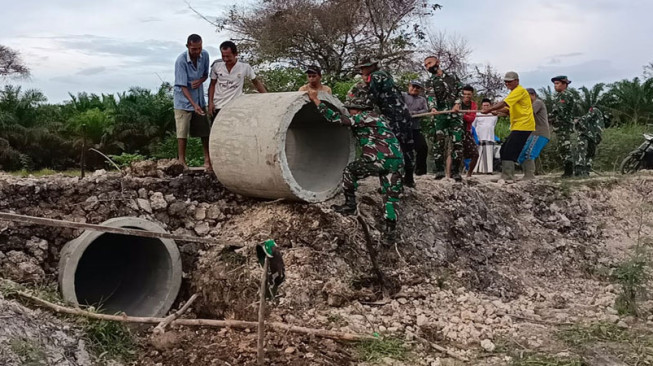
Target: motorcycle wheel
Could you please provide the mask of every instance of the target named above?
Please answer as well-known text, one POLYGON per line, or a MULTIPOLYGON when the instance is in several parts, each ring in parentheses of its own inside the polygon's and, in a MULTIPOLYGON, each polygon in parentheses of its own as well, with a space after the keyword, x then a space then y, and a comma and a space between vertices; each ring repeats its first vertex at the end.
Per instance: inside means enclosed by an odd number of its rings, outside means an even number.
POLYGON ((629 155, 629 156, 625 158, 622 162, 620 166, 620 170, 621 174, 632 174, 639 170, 641 167, 641 161, 640 157, 633 155, 629 155))

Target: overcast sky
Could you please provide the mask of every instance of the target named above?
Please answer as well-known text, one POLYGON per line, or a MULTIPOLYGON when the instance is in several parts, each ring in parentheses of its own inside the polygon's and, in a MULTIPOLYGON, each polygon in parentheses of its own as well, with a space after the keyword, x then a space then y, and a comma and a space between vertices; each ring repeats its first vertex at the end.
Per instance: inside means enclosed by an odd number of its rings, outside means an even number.
MULTIPOLYGON (((20 51, 25 62, 32 72, 31 80, 8 82, 42 90, 52 103, 69 99, 68 92, 116 93, 137 86, 156 89, 162 80, 173 82, 174 58, 183 51, 186 37, 191 33, 201 34, 212 59, 218 56, 217 45, 230 36, 219 33, 208 23, 198 18, 182 0, 115 0, 109 1, 49 0, 23 0, 3 3, 0 15, 0 43, 20 51)), ((553 75, 566 74, 573 82, 572 86, 592 85, 598 82, 609 82, 641 75, 643 65, 653 61, 653 0, 440 0, 443 7, 432 19, 432 29, 464 37, 473 51, 469 59, 476 63, 489 62, 502 73, 513 70, 521 75, 521 84, 527 87, 546 86, 553 75)), ((190 0, 191 4, 209 18, 222 14, 234 2, 219 0, 190 0)))

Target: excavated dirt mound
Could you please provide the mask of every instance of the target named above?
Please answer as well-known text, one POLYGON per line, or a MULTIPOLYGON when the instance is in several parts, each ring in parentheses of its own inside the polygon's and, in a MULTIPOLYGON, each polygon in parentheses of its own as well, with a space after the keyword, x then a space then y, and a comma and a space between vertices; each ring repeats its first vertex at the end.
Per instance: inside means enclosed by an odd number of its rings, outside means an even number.
MULTIPOLYGON (((193 290, 202 294, 198 310, 205 316, 255 320, 259 271, 253 246, 273 237, 283 249, 287 278, 269 318, 298 325, 369 334, 376 332, 413 339, 416 335, 434 342, 455 345, 461 355, 471 356, 479 350, 481 342, 518 336, 535 322, 617 321, 614 300, 618 290, 603 274, 628 256, 640 222, 652 222, 652 212, 644 207, 653 201, 653 176, 629 179, 612 178, 572 181, 543 180, 506 185, 476 180, 458 183, 419 179, 417 190, 408 190, 401 201, 400 238, 396 245, 383 245, 379 230, 382 226, 379 196, 373 179, 366 180, 359 193, 361 212, 370 226, 374 239, 374 251, 382 274, 381 279, 375 273, 360 225, 354 217, 342 217, 329 208, 333 202, 312 205, 278 202, 253 205, 227 222, 217 238, 224 243, 240 243, 240 248, 214 248, 203 254, 192 276, 193 290), (237 264, 225 252, 233 253, 239 257, 237 264)), ((650 227, 643 227, 640 237, 652 234, 650 227)), ((536 335, 533 344, 544 341, 536 335)))
MULTIPOLYGON (((484 177, 458 183, 419 176, 417 189, 407 189, 401 200, 399 234, 396 245, 388 245, 381 239, 382 215, 377 179, 364 180, 358 193, 361 215, 370 229, 372 240, 368 244, 358 219, 337 214, 329 207, 343 198, 320 204, 257 201, 227 192, 214 178, 204 174, 181 174, 173 167, 149 163, 133 167, 128 175, 98 173, 83 180, 62 177, 28 178, 0 177, 0 210, 31 215, 97 223, 116 216, 138 216, 159 222, 171 233, 215 237, 216 246, 180 243, 186 276, 180 302, 196 291, 201 295, 188 316, 250 320, 256 319, 260 270, 255 254, 255 246, 267 239, 274 238, 283 251, 287 278, 268 310, 268 319, 301 326, 394 337, 406 342, 413 356, 397 360, 370 361, 366 364, 440 365, 446 357, 415 342, 418 337, 448 347, 457 355, 475 360, 472 364, 507 364, 504 354, 483 353, 508 338, 533 349, 545 348, 556 323, 598 322, 622 322, 613 305, 619 290, 605 274, 629 255, 637 239, 652 235, 653 212, 645 206, 653 203, 653 176, 645 173, 629 178, 610 177, 565 181, 548 178, 508 185, 493 183, 484 177)), ((252 364, 255 359, 255 334, 229 330, 179 328, 158 339, 144 335, 138 365, 214 364, 219 365, 252 364)), ((54 281, 59 248, 81 233, 75 230, 0 222, 0 276, 26 283, 54 281)), ((355 345, 290 334, 269 333, 267 351, 270 365, 354 365, 366 359, 355 345)), ((644 313, 651 307, 645 302, 644 313)))

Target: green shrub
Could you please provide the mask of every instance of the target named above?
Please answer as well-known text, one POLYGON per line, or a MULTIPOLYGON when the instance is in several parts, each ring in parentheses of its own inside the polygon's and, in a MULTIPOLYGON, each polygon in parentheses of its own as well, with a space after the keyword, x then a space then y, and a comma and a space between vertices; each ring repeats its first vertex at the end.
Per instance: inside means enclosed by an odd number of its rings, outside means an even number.
POLYGON ((133 154, 127 153, 123 153, 119 155, 108 155, 118 166, 122 168, 130 166, 134 162, 142 161, 148 158, 137 153, 133 154))
POLYGON ((82 320, 87 339, 89 340, 91 347, 97 355, 104 355, 111 359, 117 359, 125 361, 132 359, 135 353, 136 345, 135 341, 129 329, 123 324, 119 322, 102 320, 88 319, 82 320))
MULTIPOLYGON (((177 140, 176 135, 170 134, 160 143, 156 146, 153 153, 153 157, 157 159, 177 159, 177 140)), ((188 166, 195 167, 203 166, 204 160, 201 139, 197 138, 189 138, 187 142, 186 158, 188 166)))
MULTIPOLYGON (((629 153, 640 145, 644 141, 642 136, 647 130, 646 126, 632 125, 626 125, 624 126, 609 128, 603 131, 602 140, 597 149, 597 154, 593 161, 593 170, 598 171, 614 171, 618 170, 620 163, 629 153)), ((557 171, 561 170, 562 162, 557 152, 558 141, 554 132, 551 140, 542 152, 541 157, 543 166, 546 171, 557 171)), ((572 141, 575 141, 577 135, 573 135, 572 141)))
POLYGON ((360 342, 356 348, 359 360, 370 362, 377 362, 387 357, 401 361, 407 358, 409 350, 402 340, 391 338, 380 338, 382 339, 377 339, 360 342))
POLYGON ((495 135, 502 141, 503 141, 507 138, 510 132, 510 122, 508 117, 499 117, 499 118, 495 127, 495 135))
POLYGON ((339 99, 340 101, 344 102, 347 94, 350 88, 358 82, 355 80, 346 80, 344 81, 337 81, 333 82, 332 91, 333 95, 339 99))

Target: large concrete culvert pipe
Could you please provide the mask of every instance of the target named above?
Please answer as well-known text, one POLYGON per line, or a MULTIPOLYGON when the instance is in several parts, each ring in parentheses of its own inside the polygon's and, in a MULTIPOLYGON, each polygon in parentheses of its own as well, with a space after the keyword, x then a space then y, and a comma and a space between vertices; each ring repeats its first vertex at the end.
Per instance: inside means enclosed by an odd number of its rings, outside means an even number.
MULTIPOLYGON (((122 312, 130 316, 163 316, 169 311, 179 291, 182 277, 182 268, 179 250, 173 240, 149 238, 93 231, 85 231, 82 235, 66 244, 62 250, 59 265, 59 284, 64 300, 76 305, 92 305, 97 307, 103 312, 112 314, 122 312)), ((150 221, 133 217, 119 217, 102 222, 102 226, 139 229, 154 232, 166 232, 160 226, 150 221)))
MULTIPOLYGON (((213 125, 210 138, 210 154, 215 172, 220 182, 230 190, 243 195, 273 199, 281 198, 311 202, 321 202, 337 194, 344 167, 355 157, 354 139, 349 129, 332 123, 326 122, 304 92, 248 94, 234 99, 220 111, 213 125)), ((334 96, 320 92, 320 99, 342 110, 342 105, 334 96)))

